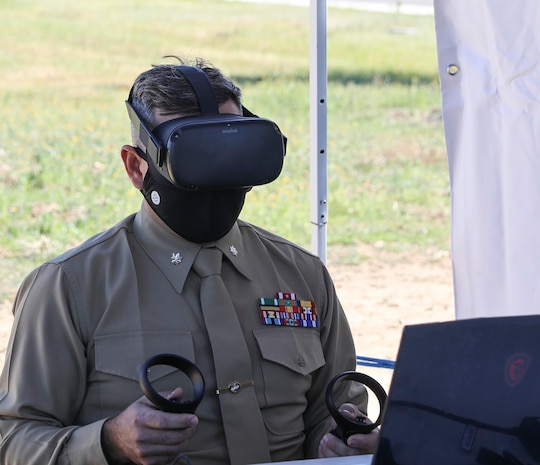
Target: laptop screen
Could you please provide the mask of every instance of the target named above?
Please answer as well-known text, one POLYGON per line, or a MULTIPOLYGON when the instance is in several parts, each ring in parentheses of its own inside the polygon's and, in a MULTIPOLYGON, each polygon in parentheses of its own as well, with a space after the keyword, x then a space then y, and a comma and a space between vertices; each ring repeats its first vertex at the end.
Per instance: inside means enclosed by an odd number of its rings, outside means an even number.
POLYGON ((403 332, 380 435, 379 445, 373 460, 374 465, 520 465, 540 463, 540 316, 484 318, 407 326, 403 332))

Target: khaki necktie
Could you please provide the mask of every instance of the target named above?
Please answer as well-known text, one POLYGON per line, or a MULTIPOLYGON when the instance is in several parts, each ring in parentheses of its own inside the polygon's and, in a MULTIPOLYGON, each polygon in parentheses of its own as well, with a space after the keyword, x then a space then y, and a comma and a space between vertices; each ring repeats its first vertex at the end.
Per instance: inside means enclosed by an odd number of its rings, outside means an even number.
POLYGON ((222 255, 221 250, 214 248, 202 248, 193 265, 194 270, 201 278, 201 286, 200 293, 202 310, 212 349, 216 375, 216 395, 218 395, 231 465, 237 465, 270 462, 266 432, 255 393, 249 352, 243 336, 239 338, 235 336, 243 333, 229 294, 221 277, 222 255))

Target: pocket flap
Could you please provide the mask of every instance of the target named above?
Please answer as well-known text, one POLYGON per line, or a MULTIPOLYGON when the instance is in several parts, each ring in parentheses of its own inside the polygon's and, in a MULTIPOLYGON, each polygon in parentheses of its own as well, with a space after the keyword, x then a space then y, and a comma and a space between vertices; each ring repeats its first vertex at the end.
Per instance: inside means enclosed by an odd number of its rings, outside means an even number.
POLYGON ((319 333, 315 330, 305 329, 273 327, 269 329, 254 330, 254 334, 261 352, 263 359, 282 365, 296 372, 304 375, 311 373, 325 364, 319 333))
MULTIPOLYGON (((164 353, 179 355, 194 362, 194 347, 191 333, 186 331, 156 331, 154 332, 132 332, 99 336, 95 338, 95 356, 96 370, 106 373, 138 381, 140 367, 150 357, 164 353)), ((158 365, 152 368, 148 376, 151 382, 177 370, 173 367, 158 365)))

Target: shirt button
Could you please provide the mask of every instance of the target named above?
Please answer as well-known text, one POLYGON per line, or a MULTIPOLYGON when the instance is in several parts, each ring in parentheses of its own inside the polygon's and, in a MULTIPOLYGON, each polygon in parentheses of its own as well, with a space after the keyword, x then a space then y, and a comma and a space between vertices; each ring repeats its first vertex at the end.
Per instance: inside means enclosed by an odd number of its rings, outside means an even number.
POLYGON ((303 357, 301 356, 299 356, 297 360, 297 362, 300 367, 304 367, 305 365, 305 361, 303 357))

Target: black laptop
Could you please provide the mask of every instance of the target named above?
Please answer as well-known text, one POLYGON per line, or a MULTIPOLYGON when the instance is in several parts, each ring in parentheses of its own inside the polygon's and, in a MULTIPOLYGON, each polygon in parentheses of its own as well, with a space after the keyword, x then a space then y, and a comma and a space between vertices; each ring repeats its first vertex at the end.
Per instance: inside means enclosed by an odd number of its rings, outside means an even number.
POLYGON ((473 319, 408 326, 404 328, 381 430, 379 444, 372 465, 525 465, 540 464, 540 315, 473 319))

